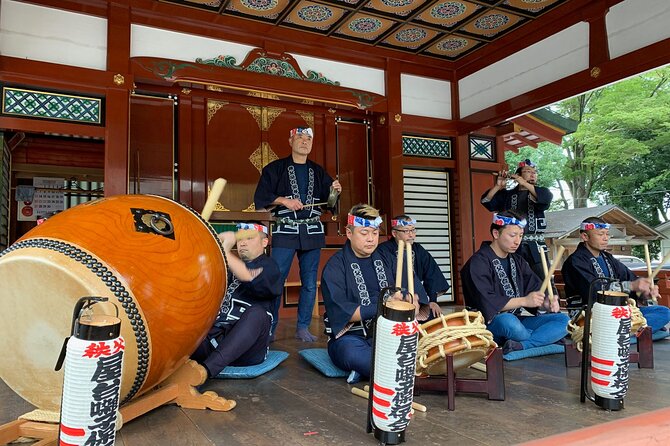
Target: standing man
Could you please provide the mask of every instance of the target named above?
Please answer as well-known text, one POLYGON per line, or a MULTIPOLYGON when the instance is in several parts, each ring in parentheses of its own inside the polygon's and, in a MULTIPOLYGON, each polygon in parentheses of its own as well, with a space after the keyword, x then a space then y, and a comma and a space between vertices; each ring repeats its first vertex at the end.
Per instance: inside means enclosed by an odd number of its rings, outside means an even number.
POLYGON ((504 355, 513 351, 553 344, 567 335, 568 317, 560 312, 558 299, 549 300, 544 294, 539 292, 542 282, 530 268, 527 262, 516 252, 521 243, 526 221, 517 213, 510 211, 495 213, 490 229, 493 241, 483 243, 481 248, 467 261, 461 271, 465 304, 482 312, 489 330, 493 333, 495 342, 503 346, 504 355), (539 308, 549 312, 537 315, 539 308))
POLYGON ((495 186, 487 191, 480 199, 485 208, 492 212, 499 212, 507 210, 516 211, 525 217, 528 223, 524 231, 523 240, 518 252, 528 263, 539 278, 544 278, 544 273, 539 252, 540 248, 545 249, 544 233, 547 226, 544 213, 549 207, 553 198, 553 194, 548 188, 537 186, 537 165, 527 159, 519 163, 516 173, 508 176, 518 183, 515 188, 508 190, 505 187, 508 175, 506 171, 499 172, 495 186))
MULTIPOLYGON (((639 308, 654 333, 670 322, 670 309, 664 306, 658 305, 643 306, 647 299, 641 300, 636 296, 655 298, 659 297, 659 288, 646 277, 638 277, 624 265, 605 250, 608 245, 610 225, 600 218, 596 217, 589 217, 580 224, 580 235, 581 241, 575 251, 567 258, 562 267, 562 273, 564 280, 568 306, 572 313, 578 313, 582 306, 588 302, 590 283, 599 277, 613 278, 622 281, 623 291, 630 292, 630 297, 638 301, 639 308)), ((595 287, 596 291, 602 287, 595 287)))
MULTIPOLYGON (((332 179, 321 166, 308 159, 313 143, 313 130, 309 128, 295 128, 290 131, 289 142, 292 152, 290 156, 272 162, 263 169, 254 197, 256 210, 264 208, 272 211, 276 221, 273 227, 271 256, 278 263, 281 273, 281 284, 285 282, 296 252, 299 262, 301 285, 299 297, 296 338, 309 343, 318 339, 308 331, 315 302, 317 275, 321 248, 325 247, 325 237, 324 228, 320 220, 321 208, 312 204, 327 202, 331 187, 339 193, 343 189, 338 181, 332 179)), ((273 304, 272 312, 273 316, 272 336, 274 336, 278 320, 281 297, 281 292, 273 304)))
POLYGON ((272 301, 281 290, 280 273, 276 262, 264 254, 264 250, 268 243, 268 232, 266 227, 255 223, 239 223, 237 233, 225 232, 219 235, 223 245, 232 279, 228 286, 215 322, 204 340, 191 357, 204 366, 210 378, 217 376, 227 365, 246 366, 259 364, 265 360, 268 349, 272 317, 270 310, 272 301), (230 251, 236 243, 238 257, 230 251))
MULTIPOLYGON (((422 246, 415 242, 417 230, 416 225, 416 220, 407 215, 398 215, 391 220, 391 239, 379 245, 378 250, 396 260, 399 240, 411 245, 413 256, 413 266, 417 277, 421 281, 430 301, 428 314, 423 315, 423 307, 421 313, 417 318, 421 323, 441 315, 441 309, 437 301, 437 297, 447 292, 450 286, 432 255, 422 246)), ((403 272, 403 283, 407 283, 406 273, 403 272)))
MULTIPOLYGON (((372 323, 377 315, 377 308, 380 292, 383 288, 394 285, 394 271, 391 260, 377 250, 380 226, 382 222, 378 210, 368 205, 358 204, 349 211, 346 229, 347 241, 341 250, 330 258, 323 270, 321 283, 326 311, 324 321, 329 338, 328 343, 328 353, 334 364, 343 370, 356 372, 364 378, 369 378, 372 349, 372 323)), ((428 299, 419 283, 413 299, 417 315, 420 303, 427 304, 428 299)), ((396 293, 391 299, 401 299, 400 293, 396 293)))

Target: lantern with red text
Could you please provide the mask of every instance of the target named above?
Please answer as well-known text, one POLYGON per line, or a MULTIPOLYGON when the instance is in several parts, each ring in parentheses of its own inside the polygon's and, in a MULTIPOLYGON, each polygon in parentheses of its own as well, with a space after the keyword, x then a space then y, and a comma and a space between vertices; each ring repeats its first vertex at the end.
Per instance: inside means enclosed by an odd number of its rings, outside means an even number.
POLYGON ((55 370, 59 370, 64 358, 64 380, 62 396, 59 441, 60 445, 114 445, 120 394, 124 347, 124 340, 120 335, 121 323, 120 318, 104 314, 95 314, 90 311, 93 303, 106 301, 107 298, 87 297, 79 300, 75 308, 72 335, 67 339, 55 370))
POLYGON ((371 387, 371 394, 368 409, 368 432, 374 431, 375 437, 383 444, 398 444, 404 441, 405 430, 410 422, 414 383, 418 338, 418 324, 415 318, 415 308, 412 303, 403 301, 386 301, 381 307, 376 320, 370 381, 371 387))
POLYGON ((624 398, 628 390, 629 370, 629 358, 631 327, 631 311, 628 305, 628 294, 617 291, 601 291, 597 293, 595 303, 587 308, 585 319, 585 334, 591 332, 591 343, 585 342, 583 350, 581 402, 587 397, 601 407, 608 410, 621 410, 624 406, 624 398), (589 394, 587 388, 587 377, 586 368, 590 365, 590 380, 594 395, 589 394))

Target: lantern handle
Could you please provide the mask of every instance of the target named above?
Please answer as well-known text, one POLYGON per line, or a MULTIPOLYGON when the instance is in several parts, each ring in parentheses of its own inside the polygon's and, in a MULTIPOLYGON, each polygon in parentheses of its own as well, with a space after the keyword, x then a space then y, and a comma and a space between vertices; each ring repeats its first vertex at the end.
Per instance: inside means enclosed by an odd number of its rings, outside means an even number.
MULTIPOLYGON (((67 344, 69 340, 75 333, 76 324, 83 311, 89 308, 96 303, 108 301, 107 297, 86 296, 79 299, 75 305, 71 325, 70 335, 65 338, 59 355, 54 370, 58 371, 61 369, 65 359, 67 344)), ((117 318, 119 314, 118 306, 114 305, 116 312, 117 318)))
POLYGON ((594 301, 594 285, 601 282, 601 291, 606 291, 606 284, 608 289, 610 283, 620 283, 619 279, 607 277, 597 277, 589 284, 589 293, 586 304, 581 309, 585 310, 584 325, 584 335, 585 341, 583 341, 581 369, 581 379, 580 402, 584 403, 586 398, 595 403, 595 396, 590 395, 588 388, 588 373, 590 366, 591 342, 591 314, 594 301))

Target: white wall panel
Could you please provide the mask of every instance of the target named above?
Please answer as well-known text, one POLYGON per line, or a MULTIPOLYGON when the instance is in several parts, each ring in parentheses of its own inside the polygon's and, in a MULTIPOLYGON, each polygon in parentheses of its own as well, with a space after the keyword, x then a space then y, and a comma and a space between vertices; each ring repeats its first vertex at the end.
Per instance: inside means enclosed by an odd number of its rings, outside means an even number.
POLYGON ((385 82, 383 70, 339 62, 307 56, 295 54, 291 54, 298 62, 305 75, 309 69, 321 73, 330 80, 340 82, 340 86, 358 89, 375 93, 385 96, 385 82))
POLYGON ((405 74, 401 74, 401 97, 402 113, 420 116, 447 119, 451 119, 451 83, 447 81, 405 74))
POLYGON ((107 44, 107 23, 106 19, 8 0, 0 0, 0 55, 101 70, 106 70, 107 44))
POLYGON ((615 58, 662 40, 670 38, 670 0, 627 0, 612 7, 606 17, 610 57, 615 58))
POLYGON ((581 22, 464 78, 459 81, 460 111, 462 118, 496 104, 563 78, 588 68, 588 57, 589 27, 587 23, 581 22))
POLYGON ((214 39, 156 28, 133 24, 131 28, 131 57, 153 57, 189 61, 194 62, 197 57, 207 59, 216 57, 220 55, 235 57, 238 64, 242 62, 253 47, 232 42, 214 39))

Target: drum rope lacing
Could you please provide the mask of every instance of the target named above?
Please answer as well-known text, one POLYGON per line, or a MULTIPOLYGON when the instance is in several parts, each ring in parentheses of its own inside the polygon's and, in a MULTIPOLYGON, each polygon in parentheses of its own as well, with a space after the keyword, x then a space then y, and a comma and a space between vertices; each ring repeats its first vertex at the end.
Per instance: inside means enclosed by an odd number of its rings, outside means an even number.
MULTIPOLYGON (((583 336, 584 326, 577 323, 585 317, 584 311, 582 310, 578 317, 571 319, 568 323, 568 331, 577 350, 581 352, 583 348, 583 336)), ((638 307, 634 299, 629 298, 628 303, 631 310, 631 333, 636 333, 643 328, 647 326, 647 322, 641 311, 638 307)))
POLYGON ((435 347, 439 347, 440 356, 446 357, 446 353, 444 349, 444 345, 455 340, 461 340, 461 345, 465 344, 466 349, 472 349, 472 343, 468 338, 471 336, 476 336, 477 340, 484 341, 486 347, 492 346, 496 346, 491 332, 487 330, 483 316, 478 312, 470 312, 463 310, 465 325, 457 326, 449 326, 443 316, 441 320, 443 327, 432 333, 427 333, 420 325, 419 329, 421 336, 418 344, 417 355, 417 374, 428 367, 425 361, 427 360, 429 350, 435 347))

